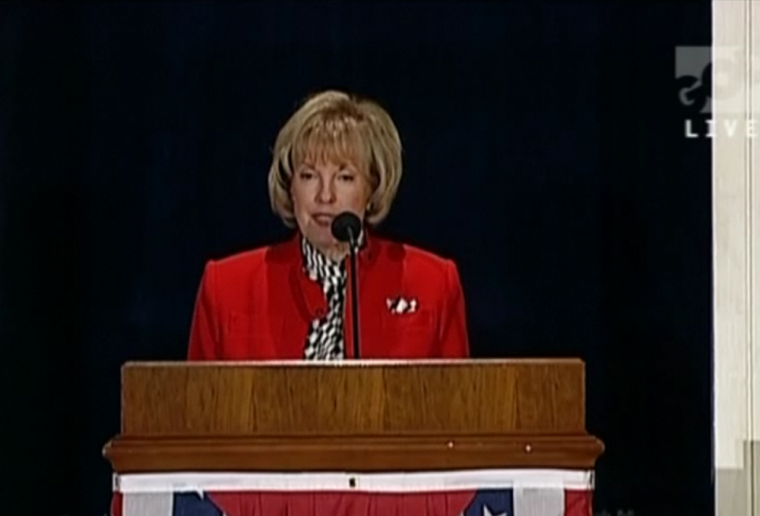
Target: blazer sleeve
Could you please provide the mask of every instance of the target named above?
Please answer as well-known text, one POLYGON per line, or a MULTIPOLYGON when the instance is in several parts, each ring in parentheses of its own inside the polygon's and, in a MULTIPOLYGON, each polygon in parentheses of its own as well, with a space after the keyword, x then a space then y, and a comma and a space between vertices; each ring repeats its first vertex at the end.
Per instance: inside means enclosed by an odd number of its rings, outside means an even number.
POLYGON ((446 275, 446 298, 444 305, 440 339, 440 353, 442 358, 468 358, 470 354, 466 318, 465 300, 457 266, 453 261, 448 261, 446 275))
POLYGON ((217 315, 218 311, 215 294, 215 269, 213 261, 208 261, 205 267, 197 294, 192 319, 188 351, 188 360, 192 361, 205 360, 218 360, 219 325, 217 315))

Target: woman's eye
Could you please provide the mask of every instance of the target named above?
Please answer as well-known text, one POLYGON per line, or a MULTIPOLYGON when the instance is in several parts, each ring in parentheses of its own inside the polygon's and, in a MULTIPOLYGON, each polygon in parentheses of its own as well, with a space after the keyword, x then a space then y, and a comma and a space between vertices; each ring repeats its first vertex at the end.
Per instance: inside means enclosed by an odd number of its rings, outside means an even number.
POLYGON ((305 171, 303 171, 299 173, 299 177, 304 180, 306 180, 310 179, 314 177, 314 174, 311 172, 305 171))
POLYGON ((354 180, 354 176, 352 175, 345 174, 338 177, 343 181, 351 182, 354 180))

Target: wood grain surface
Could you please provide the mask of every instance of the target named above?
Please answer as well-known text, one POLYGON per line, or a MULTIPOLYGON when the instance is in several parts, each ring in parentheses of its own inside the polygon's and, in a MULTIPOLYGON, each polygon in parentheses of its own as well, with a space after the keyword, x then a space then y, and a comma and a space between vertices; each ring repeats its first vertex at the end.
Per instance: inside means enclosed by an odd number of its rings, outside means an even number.
POLYGON ((363 436, 383 434, 424 435, 468 435, 476 431, 482 433, 519 433, 568 434, 584 432, 584 367, 581 361, 496 360, 492 361, 421 362, 305 365, 284 363, 256 364, 128 364, 123 368, 122 434, 137 436, 209 436, 213 435, 246 436, 350 435, 363 436))
POLYGON ((308 471, 313 470, 396 471, 504 467, 592 467, 603 449, 603 443, 585 431, 585 368, 581 360, 565 359, 557 360, 434 360, 402 362, 378 361, 327 363, 288 362, 227 363, 128 363, 122 369, 122 431, 103 448, 115 472, 159 471, 308 471))

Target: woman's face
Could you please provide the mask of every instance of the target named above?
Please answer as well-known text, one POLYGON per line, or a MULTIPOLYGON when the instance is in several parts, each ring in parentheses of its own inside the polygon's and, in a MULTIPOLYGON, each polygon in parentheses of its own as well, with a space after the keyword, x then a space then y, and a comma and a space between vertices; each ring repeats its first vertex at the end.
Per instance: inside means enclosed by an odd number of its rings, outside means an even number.
POLYGON ((291 195, 293 203, 293 209, 298 228, 311 244, 329 256, 341 245, 332 235, 331 226, 333 218, 345 211, 353 212, 363 221, 371 193, 371 189, 366 175, 361 173, 353 164, 329 161, 316 163, 305 162, 295 170, 291 185, 291 195))

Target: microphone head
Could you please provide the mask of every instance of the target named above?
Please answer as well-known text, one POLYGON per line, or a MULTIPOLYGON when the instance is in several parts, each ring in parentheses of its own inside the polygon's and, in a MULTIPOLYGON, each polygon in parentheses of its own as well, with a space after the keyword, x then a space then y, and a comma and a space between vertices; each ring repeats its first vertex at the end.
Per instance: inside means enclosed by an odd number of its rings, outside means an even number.
POLYGON ((331 230, 334 237, 339 241, 344 242, 355 243, 355 240, 358 239, 360 233, 362 224, 360 219, 356 214, 349 212, 343 212, 334 218, 331 225, 331 230))

